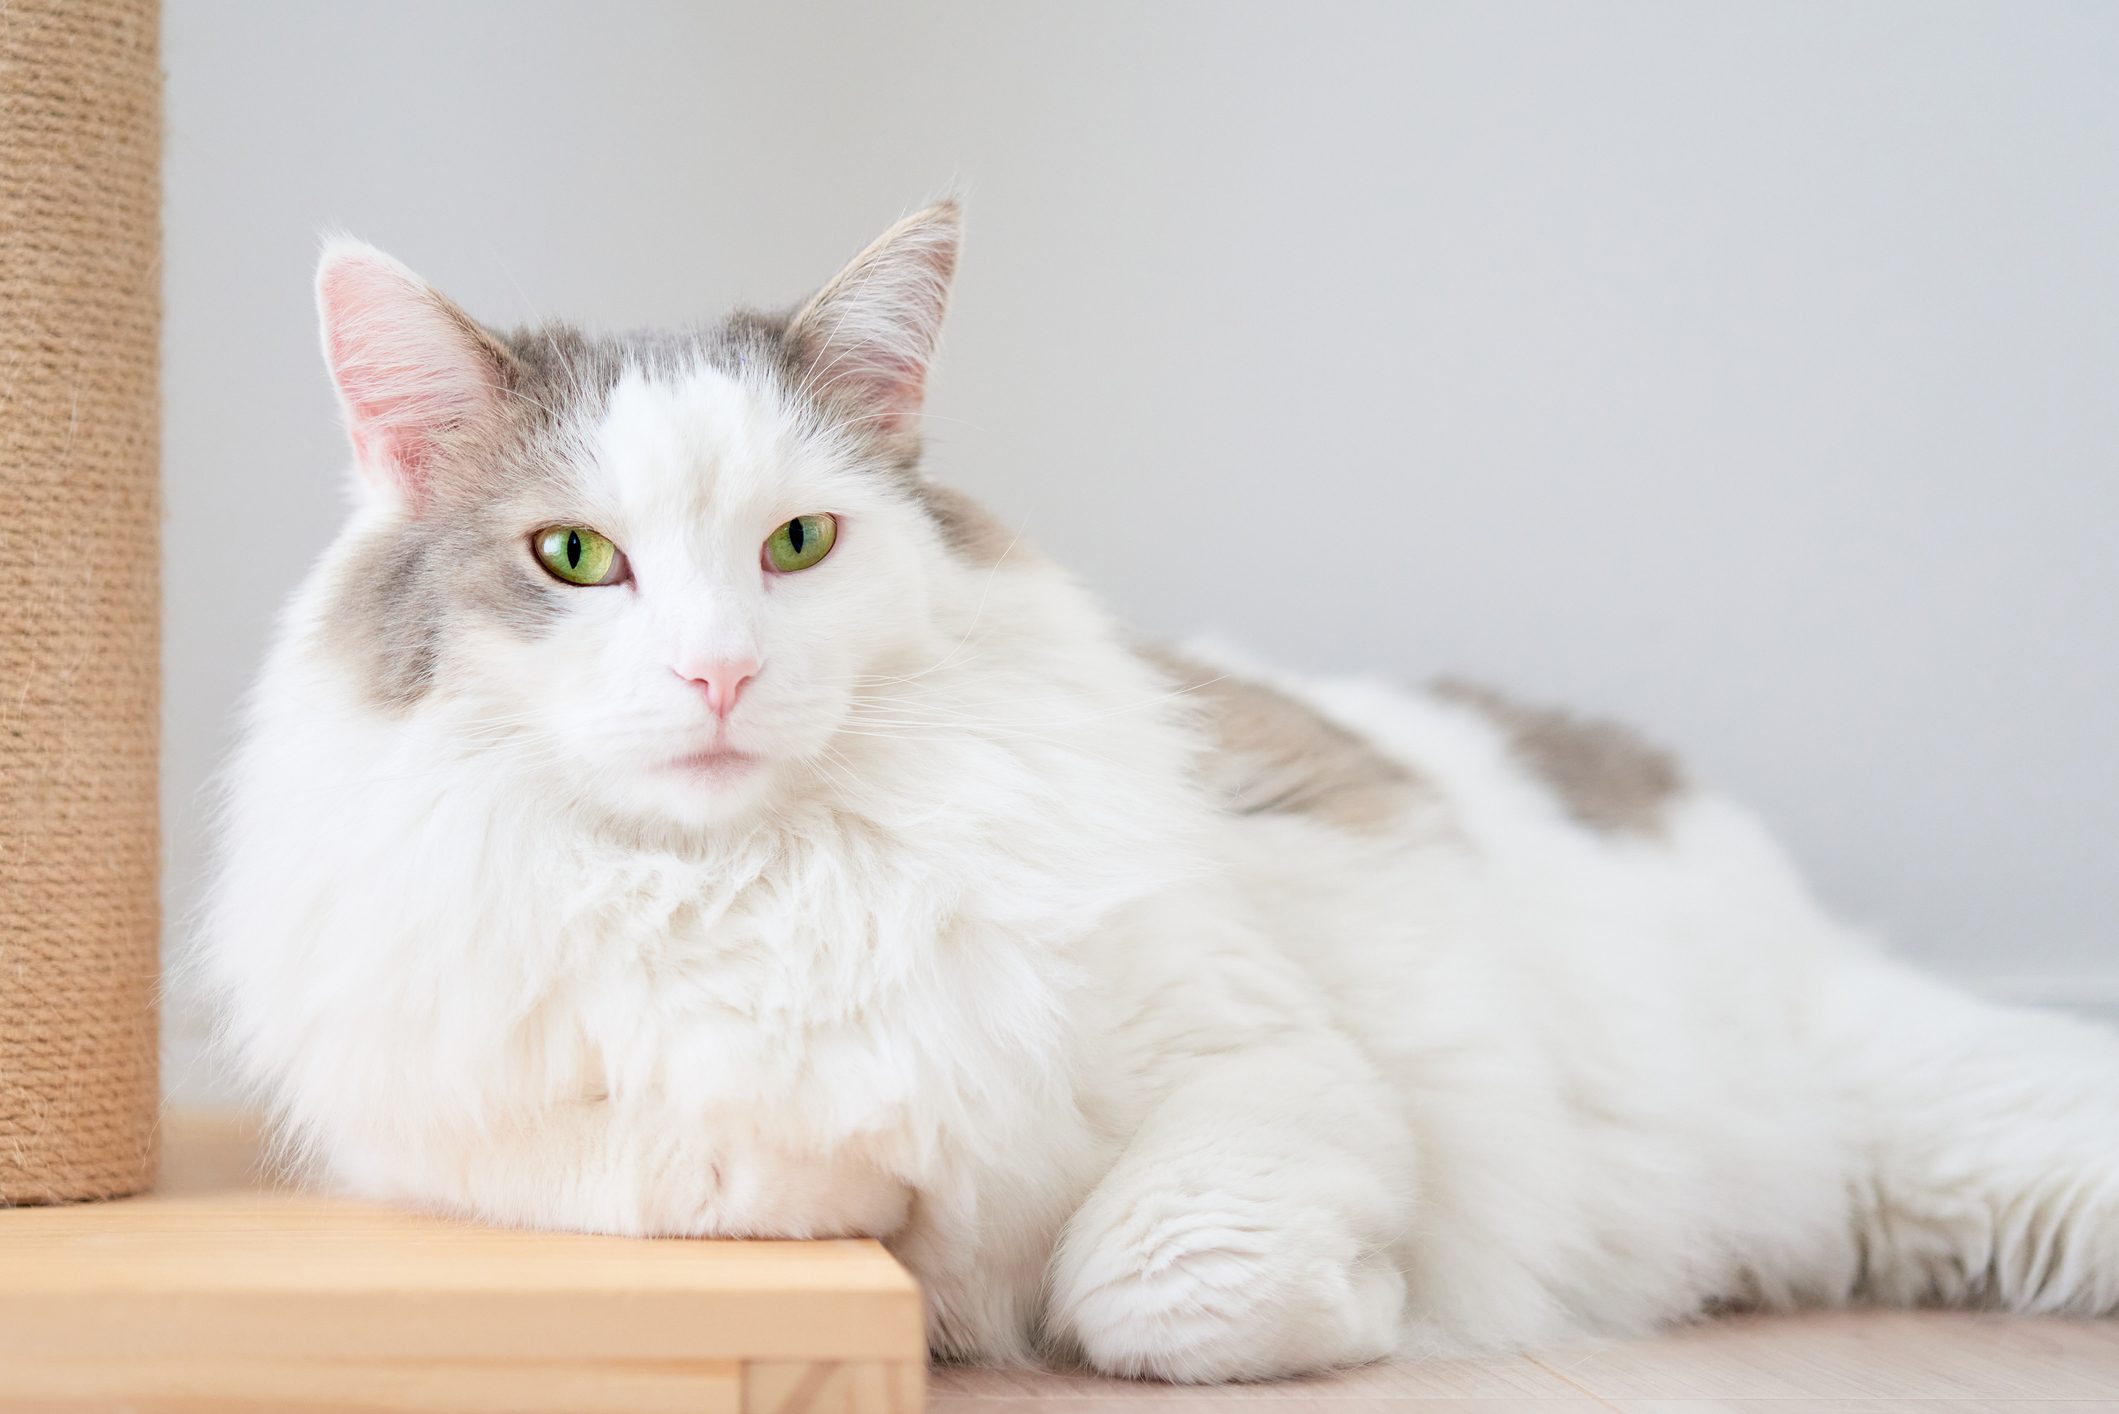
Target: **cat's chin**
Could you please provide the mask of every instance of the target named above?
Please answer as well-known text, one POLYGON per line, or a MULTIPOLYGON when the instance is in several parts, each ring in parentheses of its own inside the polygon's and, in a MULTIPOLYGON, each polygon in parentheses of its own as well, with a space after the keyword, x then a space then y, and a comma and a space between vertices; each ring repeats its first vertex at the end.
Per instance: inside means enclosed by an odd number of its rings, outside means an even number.
POLYGON ((717 747, 684 755, 670 762, 669 769, 679 776, 714 784, 734 783, 755 774, 761 767, 760 759, 752 753, 717 747))
POLYGON ((630 803, 640 815, 686 830, 708 829, 737 822, 753 814, 770 792, 776 774, 769 759, 761 754, 718 747, 669 758, 637 779, 630 803))

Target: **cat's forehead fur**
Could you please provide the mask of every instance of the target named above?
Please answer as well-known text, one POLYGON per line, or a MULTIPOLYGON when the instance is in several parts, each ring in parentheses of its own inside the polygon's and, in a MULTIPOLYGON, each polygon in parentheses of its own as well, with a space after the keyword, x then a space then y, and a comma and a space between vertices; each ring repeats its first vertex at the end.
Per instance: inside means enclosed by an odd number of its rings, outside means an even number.
POLYGON ((787 316, 745 310, 714 323, 683 329, 651 329, 612 334, 591 333, 565 323, 547 323, 495 335, 516 361, 517 377, 510 391, 526 412, 560 425, 593 423, 606 412, 612 393, 627 376, 661 382, 681 381, 707 368, 737 379, 770 378, 793 391, 801 382, 793 351, 787 343, 787 316))

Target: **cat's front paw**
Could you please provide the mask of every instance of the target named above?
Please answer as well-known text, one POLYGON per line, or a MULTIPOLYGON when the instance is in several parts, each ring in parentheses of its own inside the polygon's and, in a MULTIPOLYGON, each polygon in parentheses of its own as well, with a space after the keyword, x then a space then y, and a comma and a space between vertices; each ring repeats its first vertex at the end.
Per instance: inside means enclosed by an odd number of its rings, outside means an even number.
POLYGON ((1405 1294, 1404 1278, 1386 1253, 1362 1250, 1337 1214, 1309 1206, 1218 1192, 1112 1189, 1107 1184, 1076 1214, 1055 1264, 1051 1318, 1055 1330, 1095 1367, 1109 1374, 1190 1382, 1271 1378, 1375 1360, 1391 1353, 1399 1341, 1405 1294))

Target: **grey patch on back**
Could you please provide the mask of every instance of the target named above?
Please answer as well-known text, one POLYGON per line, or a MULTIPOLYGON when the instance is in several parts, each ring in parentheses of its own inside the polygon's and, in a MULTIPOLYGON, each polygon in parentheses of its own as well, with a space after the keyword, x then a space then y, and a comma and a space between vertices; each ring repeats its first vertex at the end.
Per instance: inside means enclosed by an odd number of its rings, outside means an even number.
POLYGON ((1486 686, 1446 679, 1431 688, 1438 698, 1471 708, 1490 720, 1503 733, 1515 758, 1550 789, 1577 822, 1605 833, 1657 834, 1664 828, 1668 805, 1683 794, 1688 785, 1675 759, 1616 722, 1522 704, 1486 686))
POLYGON ((1263 684, 1223 673, 1168 650, 1149 648, 1143 655, 1177 679, 1208 729, 1215 749, 1201 764, 1204 779, 1232 812, 1241 815, 1295 814, 1356 832, 1379 832, 1403 820, 1409 808, 1429 794, 1414 770, 1299 700, 1263 684))

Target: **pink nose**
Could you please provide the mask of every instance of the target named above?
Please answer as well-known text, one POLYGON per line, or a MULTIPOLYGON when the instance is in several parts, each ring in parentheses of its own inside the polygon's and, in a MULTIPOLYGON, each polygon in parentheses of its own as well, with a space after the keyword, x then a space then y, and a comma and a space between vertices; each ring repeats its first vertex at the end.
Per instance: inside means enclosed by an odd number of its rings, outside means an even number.
POLYGON ((724 719, 733 711, 743 686, 757 675, 760 666, 753 660, 724 660, 671 669, 674 674, 704 692, 711 712, 724 719))

